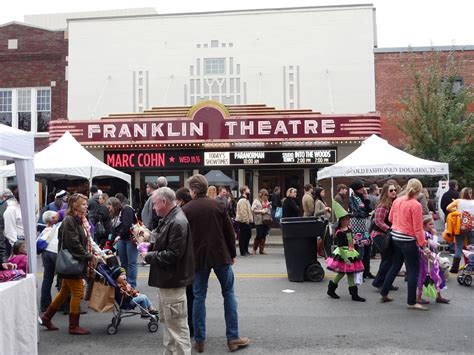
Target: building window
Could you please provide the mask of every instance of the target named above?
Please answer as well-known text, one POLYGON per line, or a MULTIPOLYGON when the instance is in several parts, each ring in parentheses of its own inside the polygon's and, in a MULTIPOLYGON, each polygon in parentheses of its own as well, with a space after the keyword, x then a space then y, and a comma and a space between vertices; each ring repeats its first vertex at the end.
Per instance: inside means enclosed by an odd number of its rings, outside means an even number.
POLYGON ((48 132, 48 124, 51 119, 51 88, 14 88, 12 89, 0 89, 0 123, 16 128, 27 131, 35 132, 48 132))
POLYGON ((215 48, 218 47, 219 43, 218 40, 211 40, 211 48, 215 48))
POLYGON ((18 95, 18 108, 17 112, 18 118, 18 129, 26 131, 31 131, 31 89, 18 89, 17 93, 18 95))
POLYGON ((205 58, 204 61, 204 75, 224 75, 225 73, 225 58, 205 58))
POLYGON ((37 91, 37 132, 48 132, 48 125, 51 119, 51 93, 50 89, 42 89, 37 91))
POLYGON ((12 126, 12 91, 10 90, 1 90, 0 93, 0 123, 4 124, 8 126, 12 126))

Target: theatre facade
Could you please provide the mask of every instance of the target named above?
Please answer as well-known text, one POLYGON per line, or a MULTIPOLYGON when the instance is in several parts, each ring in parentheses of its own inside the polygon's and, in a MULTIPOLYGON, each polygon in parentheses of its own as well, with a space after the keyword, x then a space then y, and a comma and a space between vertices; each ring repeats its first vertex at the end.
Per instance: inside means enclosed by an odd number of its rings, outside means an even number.
POLYGON ((359 146, 361 141, 372 134, 380 134, 380 116, 374 113, 347 115, 324 115, 305 109, 279 110, 263 105, 224 105, 214 101, 205 101, 193 106, 173 107, 156 107, 141 113, 113 114, 98 120, 57 120, 50 123, 50 143, 55 142, 67 129, 82 144, 97 157, 113 167, 128 173, 132 176, 132 187, 143 191, 147 181, 155 181, 158 176, 166 176, 172 188, 184 187, 188 177, 196 173, 205 174, 212 170, 219 170, 236 182, 233 187, 236 194, 239 186, 248 185, 254 194, 261 188, 272 189, 279 185, 283 191, 294 186, 301 192, 305 183, 315 183, 317 170, 341 160, 359 146))

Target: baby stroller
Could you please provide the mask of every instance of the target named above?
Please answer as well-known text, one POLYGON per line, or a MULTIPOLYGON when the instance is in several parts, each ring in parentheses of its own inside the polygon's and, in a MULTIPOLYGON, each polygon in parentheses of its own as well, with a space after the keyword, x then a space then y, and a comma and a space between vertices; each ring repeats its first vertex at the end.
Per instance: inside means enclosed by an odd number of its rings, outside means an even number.
POLYGON ((145 315, 148 320, 148 329, 151 333, 157 332, 159 325, 158 323, 159 319, 158 315, 151 314, 148 310, 136 303, 130 298, 123 294, 114 279, 110 276, 111 268, 103 264, 99 264, 94 271, 98 278, 115 289, 115 299, 113 311, 113 317, 110 324, 107 327, 107 333, 111 335, 117 333, 119 325, 120 325, 122 318, 145 315))
POLYGON ((472 276, 474 273, 474 245, 469 245, 467 250, 463 250, 463 253, 468 260, 468 262, 460 271, 460 272, 457 277, 457 280, 460 285, 471 286, 472 282, 472 276))

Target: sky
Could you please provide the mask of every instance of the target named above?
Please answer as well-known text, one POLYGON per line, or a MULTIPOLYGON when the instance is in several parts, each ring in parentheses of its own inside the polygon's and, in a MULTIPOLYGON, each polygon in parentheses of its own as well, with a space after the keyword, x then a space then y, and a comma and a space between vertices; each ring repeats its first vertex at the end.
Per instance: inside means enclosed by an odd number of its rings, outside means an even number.
POLYGON ((89 11, 143 7, 154 7, 158 13, 171 13, 270 8, 351 4, 375 4, 376 14, 378 47, 437 46, 466 45, 474 45, 474 22, 472 18, 474 11, 474 0, 350 0, 240 0, 236 1, 224 0, 176 0, 172 1, 140 0, 83 0, 77 1, 55 0, 18 0, 5 2, 0 13, 0 24, 16 21, 23 22, 23 15, 89 11))

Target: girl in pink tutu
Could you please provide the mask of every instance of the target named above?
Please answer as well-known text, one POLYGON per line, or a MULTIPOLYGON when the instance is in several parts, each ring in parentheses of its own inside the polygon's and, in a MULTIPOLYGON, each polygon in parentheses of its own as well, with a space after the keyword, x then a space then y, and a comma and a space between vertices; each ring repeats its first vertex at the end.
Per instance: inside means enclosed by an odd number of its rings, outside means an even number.
POLYGON ((354 281, 354 273, 361 272, 364 270, 363 264, 358 253, 354 248, 352 232, 349 227, 350 217, 351 217, 348 213, 340 204, 333 200, 333 209, 337 219, 335 237, 337 241, 337 247, 329 258, 326 259, 327 267, 328 269, 337 273, 335 278, 329 282, 327 294, 332 298, 337 299, 341 298, 334 292, 338 288, 338 283, 346 274, 349 286, 349 292, 351 295, 353 301, 365 302, 365 299, 358 295, 358 289, 354 281))

